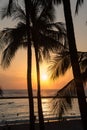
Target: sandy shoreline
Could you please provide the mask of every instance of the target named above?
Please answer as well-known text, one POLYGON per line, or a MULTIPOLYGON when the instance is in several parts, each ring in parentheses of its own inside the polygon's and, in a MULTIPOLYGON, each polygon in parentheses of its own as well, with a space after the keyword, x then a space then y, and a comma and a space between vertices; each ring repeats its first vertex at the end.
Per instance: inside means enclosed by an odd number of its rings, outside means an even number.
MULTIPOLYGON (((45 123, 45 130, 83 130, 81 120, 70 120, 68 121, 62 121, 48 122, 45 123)), ((0 126, 0 130, 29 130, 29 124, 27 123, 23 123, 19 124, 14 124, 2 126, 0 126)), ((35 130, 39 130, 38 122, 37 124, 36 122, 35 129, 35 130)))

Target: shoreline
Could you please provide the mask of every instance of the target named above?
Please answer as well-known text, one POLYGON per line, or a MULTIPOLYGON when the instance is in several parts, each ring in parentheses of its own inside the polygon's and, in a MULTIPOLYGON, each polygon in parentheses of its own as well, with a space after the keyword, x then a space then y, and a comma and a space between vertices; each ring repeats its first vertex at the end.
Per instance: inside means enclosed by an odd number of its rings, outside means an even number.
MULTIPOLYGON (((53 129, 58 130, 83 130, 81 120, 79 119, 75 119, 77 120, 69 120, 57 121, 45 122, 45 130, 55 130, 53 129)), ((26 130, 24 129, 29 130, 29 123, 25 122, 27 123, 21 123, 11 124, 7 125, 9 124, 2 126, 0 124, 0 130, 21 130, 19 129, 24 130, 26 130)), ((35 123, 35 130, 39 130, 39 124, 37 123, 35 123)))
MULTIPOLYGON (((77 120, 81 120, 81 117, 79 116, 63 116, 61 119, 57 117, 52 117, 48 118, 50 117, 44 118, 44 121, 45 123, 50 122, 57 122, 64 121, 77 120)), ((3 120, 0 122, 0 126, 10 125, 17 124, 22 124, 29 123, 29 120, 27 119, 25 120, 15 120, 11 121, 13 120, 9 121, 11 120, 7 121, 9 120, 5 121, 7 120, 3 120)), ((36 118, 35 123, 38 123, 40 121, 37 119, 36 118)))

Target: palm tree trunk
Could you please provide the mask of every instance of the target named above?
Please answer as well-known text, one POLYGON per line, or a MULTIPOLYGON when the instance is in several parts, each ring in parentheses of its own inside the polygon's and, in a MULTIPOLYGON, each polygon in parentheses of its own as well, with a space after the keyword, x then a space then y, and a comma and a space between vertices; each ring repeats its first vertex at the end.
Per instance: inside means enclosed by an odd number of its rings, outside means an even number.
POLYGON ((26 14, 26 28, 28 40, 28 46, 27 50, 28 48, 27 53, 27 86, 28 90, 29 104, 30 118, 30 130, 34 130, 35 129, 35 125, 34 112, 34 103, 33 98, 32 83, 31 73, 32 67, 31 61, 32 59, 31 45, 30 34, 30 28, 29 24, 30 26, 29 15, 29 7, 30 3, 29 5, 29 0, 25 0, 25 4, 26 14))
POLYGON ((41 97, 40 83, 40 72, 39 63, 38 54, 38 50, 36 46, 35 49, 35 53, 36 59, 36 63, 37 77, 37 86, 38 86, 37 90, 37 94, 38 106, 38 112, 39 120, 39 124, 40 130, 44 130, 45 128, 44 121, 42 108, 41 97))
POLYGON ((77 52, 75 37, 74 32, 73 22, 71 13, 70 0, 63 0, 64 12, 66 24, 67 29, 67 33, 69 45, 70 54, 72 67, 73 73, 75 79, 76 85, 78 87, 76 87, 78 99, 80 112, 81 113, 81 117, 84 129, 85 130, 87 130, 87 106, 86 99, 84 91, 83 83, 81 77, 80 69, 78 61, 77 52))

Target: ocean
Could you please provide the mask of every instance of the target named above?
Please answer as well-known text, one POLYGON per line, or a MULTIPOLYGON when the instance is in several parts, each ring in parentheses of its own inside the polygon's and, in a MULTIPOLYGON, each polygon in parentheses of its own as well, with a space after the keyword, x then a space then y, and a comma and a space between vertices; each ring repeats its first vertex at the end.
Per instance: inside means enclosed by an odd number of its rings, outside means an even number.
MULTIPOLYGON (((0 99, 0 124, 12 123, 16 123, 19 122, 17 123, 25 122, 29 120, 29 115, 28 100, 27 98, 23 98, 28 96, 27 91, 28 90, 4 90, 4 92, 3 97, 7 97, 6 98, 0 99), (11 98, 12 97, 14 98, 11 98)), ((42 104, 44 117, 45 121, 48 121, 53 120, 58 118, 58 117, 57 113, 54 113, 53 110, 52 101, 53 97, 56 93, 57 90, 42 90, 41 93, 43 97, 42 100, 42 104)), ((73 102, 73 104, 72 109, 71 109, 64 114, 63 116, 69 118, 73 117, 74 118, 79 117, 80 115, 78 105, 78 103, 76 97, 73 102)), ((37 98, 35 96, 34 100, 34 110, 36 118, 36 121, 38 121, 38 115, 37 102, 37 98)), ((34 90, 33 93, 33 95, 36 96, 36 90, 34 90)))

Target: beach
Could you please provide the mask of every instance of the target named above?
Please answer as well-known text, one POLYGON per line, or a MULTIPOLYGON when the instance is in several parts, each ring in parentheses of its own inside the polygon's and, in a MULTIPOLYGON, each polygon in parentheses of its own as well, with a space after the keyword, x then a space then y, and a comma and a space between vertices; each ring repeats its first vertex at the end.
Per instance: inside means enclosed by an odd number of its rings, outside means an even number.
MULTIPOLYGON (((25 98, 24 98, 26 95, 26 91, 12 91, 8 90, 10 91, 5 91, 4 96, 1 100, 0 98, 0 130, 26 130, 24 129, 29 130, 29 122, 28 124, 29 116, 28 101, 27 97, 25 98), (5 100, 4 98, 5 97, 5 100)), ((61 121, 58 120, 58 117, 55 112, 55 115, 52 110, 51 101, 53 97, 47 98, 49 97, 44 97, 46 98, 42 98, 43 109, 45 124, 45 130, 83 130, 81 122, 78 108, 77 103, 77 99, 73 99, 76 101, 72 103, 74 107, 68 111, 64 116, 63 114, 63 120, 61 121)), ((35 115, 36 117, 35 130, 39 130, 38 117, 37 104, 37 100, 38 99, 34 98, 35 115)), ((51 91, 44 91, 44 96, 47 96, 46 93, 52 96, 53 90, 51 91)))
MULTIPOLYGON (((45 122, 45 130, 83 130, 81 120, 65 120, 63 121, 57 121, 49 122, 45 122)), ((0 126, 0 130, 26 130, 24 129, 29 130, 29 123, 20 123, 22 124, 18 123, 20 124, 14 124, 8 125, 0 126)), ((35 130, 39 130, 39 124, 37 123, 35 123, 35 130)))
MULTIPOLYGON (((28 98, 26 97, 27 95, 27 91, 25 90, 6 90, 5 92, 4 90, 4 94, 3 96, 0 100, 0 125, 4 125, 6 121, 9 124, 13 123, 12 124, 15 122, 16 123, 23 123, 28 121, 29 119, 29 113, 28 98)), ((56 92, 56 90, 52 91, 54 90, 44 90, 42 94, 45 97, 42 97, 42 102, 44 118, 45 121, 50 120, 54 120, 58 118, 58 116, 57 112, 54 112, 53 109, 52 101, 54 93, 56 92), (51 97, 48 97, 49 96, 51 97)), ((80 114, 78 106, 77 99, 75 99, 77 98, 73 99, 72 105, 72 109, 70 109, 64 113, 63 118, 75 118, 80 117, 80 114)), ((38 116, 37 101, 37 97, 34 97, 34 113, 36 117, 36 120, 38 120, 38 116)), ((36 91, 34 91, 34 96, 36 96, 36 91)))

